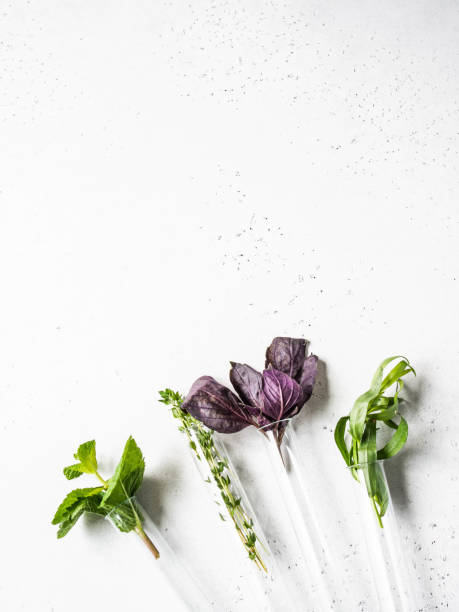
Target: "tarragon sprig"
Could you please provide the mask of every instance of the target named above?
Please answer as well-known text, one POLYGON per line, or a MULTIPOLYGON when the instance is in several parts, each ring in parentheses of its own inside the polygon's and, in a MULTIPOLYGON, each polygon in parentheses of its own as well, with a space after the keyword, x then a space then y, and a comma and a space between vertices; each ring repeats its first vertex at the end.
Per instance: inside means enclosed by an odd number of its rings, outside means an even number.
POLYGON ((389 495, 382 470, 377 461, 391 458, 400 451, 406 442, 408 434, 408 424, 401 415, 399 423, 393 421, 398 414, 400 400, 399 396, 404 384, 402 377, 410 373, 417 374, 406 358, 399 356, 393 356, 384 360, 376 370, 369 390, 357 398, 349 415, 339 419, 334 432, 335 441, 354 478, 359 481, 357 472, 360 468, 364 474, 366 487, 380 526, 383 527, 382 519, 388 507, 389 495), (377 434, 379 430, 378 424, 395 430, 389 441, 381 448, 377 450, 377 434), (383 379, 385 367, 396 359, 400 360, 383 379), (385 396, 385 391, 395 384, 395 395, 385 396), (347 431, 350 435, 350 443, 349 448, 345 439, 347 431))
POLYGON ((62 539, 76 523, 83 513, 93 513, 109 518, 114 525, 122 532, 135 531, 156 558, 160 558, 158 550, 143 529, 143 517, 133 496, 142 483, 145 466, 144 458, 134 439, 130 437, 126 442, 122 456, 112 477, 106 481, 99 473, 96 452, 95 440, 86 442, 80 445, 74 457, 78 462, 64 468, 63 472, 68 481, 77 478, 84 474, 93 474, 98 480, 101 486, 79 489, 75 489, 68 494, 60 505, 52 521, 53 525, 59 525, 57 537, 62 539))
MULTIPOLYGON (((161 398, 159 401, 171 407, 172 416, 180 421, 179 430, 186 435, 190 446, 199 461, 204 458, 207 462, 213 479, 217 486, 228 513, 245 548, 250 559, 254 561, 261 570, 268 571, 257 547, 257 537, 255 533, 253 520, 247 514, 242 505, 241 500, 233 490, 228 459, 220 454, 215 445, 213 437, 214 432, 206 427, 201 422, 180 408, 184 400, 181 394, 170 389, 166 389, 159 392, 161 398)), ((224 516, 220 512, 220 519, 225 520, 224 516)))

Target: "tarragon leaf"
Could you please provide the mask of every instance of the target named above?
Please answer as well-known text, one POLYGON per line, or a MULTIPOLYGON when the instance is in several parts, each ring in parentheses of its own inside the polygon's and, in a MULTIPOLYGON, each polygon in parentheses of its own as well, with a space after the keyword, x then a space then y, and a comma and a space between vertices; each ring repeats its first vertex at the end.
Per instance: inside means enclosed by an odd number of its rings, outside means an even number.
POLYGON ((381 527, 383 527, 382 518, 386 511, 389 501, 389 494, 382 466, 378 461, 390 458, 399 452, 406 442, 408 433, 408 424, 402 416, 399 425, 393 419, 398 414, 399 400, 399 395, 404 385, 402 378, 409 373, 417 374, 407 359, 401 356, 394 356, 384 360, 377 369, 373 377, 369 390, 357 398, 351 411, 349 419, 349 429, 352 439, 352 446, 348 449, 345 443, 346 417, 339 419, 335 431, 335 441, 354 478, 359 481, 357 474, 359 469, 364 473, 366 488, 381 527), (382 449, 378 451, 376 446, 377 428, 377 422, 394 430, 392 436, 382 449), (385 367, 395 359, 401 359, 383 379, 383 374, 385 367), (387 397, 382 394, 393 385, 397 385, 393 396, 387 397))
POLYGON ((376 440, 376 420, 370 419, 365 428, 360 447, 361 468, 364 474, 367 491, 370 498, 372 499, 379 523, 382 527, 381 518, 385 513, 388 504, 389 498, 387 487, 382 469, 380 465, 377 461, 376 440))
POLYGON ((402 360, 390 371, 382 382, 380 388, 381 393, 383 392, 408 373, 412 373, 416 375, 415 369, 411 366, 406 358, 402 358, 402 360))
POLYGON ((345 441, 345 434, 347 422, 350 418, 347 416, 340 418, 335 428, 334 437, 336 444, 342 455, 347 465, 351 466, 350 454, 345 441))
MULTIPOLYGON (((374 476, 375 482, 375 501, 379 507, 379 521, 383 515, 384 516, 388 506, 389 500, 389 494, 384 475, 380 464, 376 463, 375 462, 374 467, 375 472, 374 476)), ((380 523, 381 527, 382 525, 381 521, 380 523)))
POLYGON ((377 459, 387 459, 395 455, 402 449, 406 442, 408 435, 408 425, 406 421, 402 416, 400 422, 394 433, 386 445, 377 452, 377 459))
POLYGON ((383 372, 386 366, 392 361, 402 356, 393 356, 384 360, 377 369, 373 377, 371 384, 370 389, 356 399, 350 414, 350 431, 351 435, 357 442, 361 441, 365 426, 365 422, 370 402, 376 399, 381 392, 381 386, 383 379, 383 372))
POLYGON ((359 455, 360 466, 364 473, 367 489, 371 498, 375 491, 374 473, 370 466, 377 460, 376 439, 376 421, 372 419, 366 425, 360 446, 359 455))

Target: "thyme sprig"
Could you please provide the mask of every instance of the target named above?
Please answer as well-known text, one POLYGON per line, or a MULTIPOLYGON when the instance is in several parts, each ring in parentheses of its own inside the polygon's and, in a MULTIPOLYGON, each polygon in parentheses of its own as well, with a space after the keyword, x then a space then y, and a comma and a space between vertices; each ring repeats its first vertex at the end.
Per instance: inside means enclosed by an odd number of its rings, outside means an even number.
MULTIPOLYGON (((254 561, 258 568, 266 572, 267 568, 263 561, 257 546, 258 539, 255 533, 253 520, 248 515, 242 505, 241 497, 237 496, 233 488, 231 477, 232 476, 227 457, 221 455, 215 445, 213 437, 214 432, 206 427, 199 421, 181 408, 184 399, 181 394, 170 389, 166 389, 159 392, 161 398, 159 401, 171 407, 172 416, 180 421, 179 430, 186 435, 190 446, 196 457, 200 462, 204 458, 208 465, 211 475, 219 490, 227 511, 244 546, 250 559, 254 561)), ((224 516, 219 512, 221 520, 225 520, 224 516)), ((207 482, 211 482, 210 477, 207 482)))

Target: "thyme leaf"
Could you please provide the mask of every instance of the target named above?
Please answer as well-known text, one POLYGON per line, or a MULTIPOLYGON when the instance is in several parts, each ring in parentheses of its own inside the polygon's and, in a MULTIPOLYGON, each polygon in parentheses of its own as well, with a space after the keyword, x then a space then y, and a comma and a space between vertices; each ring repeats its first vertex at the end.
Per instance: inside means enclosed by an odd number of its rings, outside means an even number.
MULTIPOLYGON (((241 498, 237 496, 232 483, 228 458, 221 455, 216 447, 213 438, 214 432, 190 414, 181 409, 184 399, 181 394, 170 389, 159 391, 160 402, 169 406, 173 417, 179 420, 180 424, 178 428, 187 438, 190 447, 198 460, 207 462, 213 480, 220 492, 221 499, 225 505, 228 514, 249 556, 261 570, 267 571, 259 550, 259 541, 254 530, 253 520, 247 514, 243 507, 241 498)), ((219 512, 220 520, 225 521, 223 514, 219 512)))

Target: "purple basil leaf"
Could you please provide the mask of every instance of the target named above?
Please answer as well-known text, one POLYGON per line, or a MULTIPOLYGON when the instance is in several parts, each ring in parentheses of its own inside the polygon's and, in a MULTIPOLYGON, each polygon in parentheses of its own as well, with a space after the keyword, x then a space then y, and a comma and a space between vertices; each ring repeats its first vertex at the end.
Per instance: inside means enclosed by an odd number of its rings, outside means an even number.
POLYGON ((283 418, 287 418, 290 419, 297 415, 299 413, 302 406, 301 401, 301 390, 300 392, 300 396, 296 405, 285 413, 283 418))
POLYGON ((209 376, 204 376, 196 379, 181 408, 203 423, 209 428, 222 433, 231 433, 239 431, 246 427, 252 423, 252 419, 237 397, 231 390, 217 382, 216 380, 209 376))
POLYGON ((274 369, 263 370, 263 385, 262 389, 263 405, 263 411, 264 415, 276 421, 282 419, 297 403, 301 395, 301 389, 298 383, 286 374, 274 369))
POLYGON ((306 341, 303 339, 297 339, 286 337, 276 337, 266 351, 266 359, 265 368, 271 367, 284 373, 297 380, 303 366, 306 356, 306 341))
POLYGON ((311 397, 317 373, 318 359, 317 355, 311 355, 305 360, 302 371, 299 377, 299 383, 302 391, 302 395, 299 402, 299 407, 301 408, 303 404, 307 402, 311 397))
POLYGON ((262 374, 246 364, 242 364, 231 362, 230 379, 233 386, 244 403, 244 404, 260 408, 260 398, 262 386, 262 374))
POLYGON ((264 432, 268 431, 274 427, 272 424, 272 419, 268 418, 263 414, 259 408, 247 405, 245 405, 245 409, 251 418, 251 424, 255 426, 257 429, 261 429, 263 433, 264 432))

